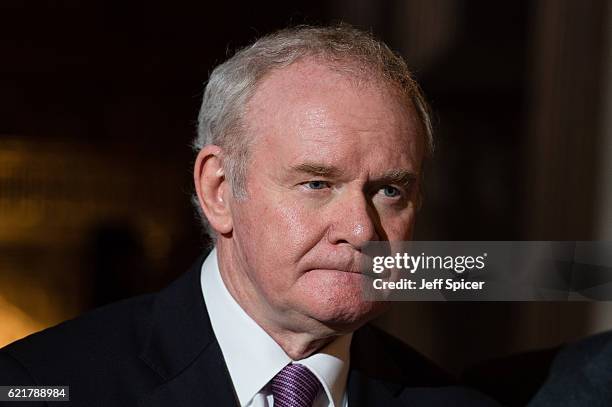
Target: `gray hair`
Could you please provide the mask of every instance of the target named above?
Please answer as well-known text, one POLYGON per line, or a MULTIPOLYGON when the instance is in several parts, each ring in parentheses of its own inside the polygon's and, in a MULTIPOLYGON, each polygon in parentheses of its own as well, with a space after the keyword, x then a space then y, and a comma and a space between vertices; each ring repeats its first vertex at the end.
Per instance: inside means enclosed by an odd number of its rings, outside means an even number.
MULTIPOLYGON (((390 85, 413 104, 420 121, 426 148, 426 157, 433 153, 433 133, 429 107, 420 88, 413 78, 404 60, 370 34, 345 24, 326 27, 300 26, 284 29, 259 39, 251 45, 239 50, 229 59, 214 69, 206 86, 198 119, 197 136, 192 145, 197 152, 207 145, 217 145, 223 149, 222 164, 233 194, 238 199, 246 199, 246 172, 248 167, 251 138, 244 136, 247 131, 247 125, 243 119, 248 104, 262 78, 274 70, 281 69, 305 58, 314 58, 334 68, 353 73, 373 74, 379 81, 390 85)), ((194 203, 206 228, 211 231, 195 196, 194 203)))

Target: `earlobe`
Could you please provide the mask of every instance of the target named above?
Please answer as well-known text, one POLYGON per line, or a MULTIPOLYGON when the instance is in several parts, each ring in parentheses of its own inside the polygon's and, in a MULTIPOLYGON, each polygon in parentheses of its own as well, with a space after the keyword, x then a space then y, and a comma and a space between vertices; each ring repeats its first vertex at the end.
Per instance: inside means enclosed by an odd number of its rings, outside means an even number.
POLYGON ((228 200, 228 184, 222 164, 222 150, 219 146, 209 145, 201 150, 197 157, 194 168, 194 180, 196 192, 200 206, 209 223, 214 230, 220 234, 227 234, 231 232, 233 228, 233 223, 232 216, 228 200))

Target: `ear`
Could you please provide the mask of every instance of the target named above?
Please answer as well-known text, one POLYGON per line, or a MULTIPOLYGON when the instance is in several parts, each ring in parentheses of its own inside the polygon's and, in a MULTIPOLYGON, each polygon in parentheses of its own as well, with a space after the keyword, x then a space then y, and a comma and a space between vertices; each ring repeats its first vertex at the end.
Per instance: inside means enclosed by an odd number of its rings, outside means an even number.
POLYGON ((194 180, 196 192, 200 206, 204 214, 208 220, 212 228, 220 234, 225 234, 230 233, 233 229, 233 220, 231 214, 229 203, 231 192, 229 189, 229 183, 226 179, 222 163, 222 150, 219 146, 209 145, 203 148, 199 153, 196 160, 194 168, 194 180))

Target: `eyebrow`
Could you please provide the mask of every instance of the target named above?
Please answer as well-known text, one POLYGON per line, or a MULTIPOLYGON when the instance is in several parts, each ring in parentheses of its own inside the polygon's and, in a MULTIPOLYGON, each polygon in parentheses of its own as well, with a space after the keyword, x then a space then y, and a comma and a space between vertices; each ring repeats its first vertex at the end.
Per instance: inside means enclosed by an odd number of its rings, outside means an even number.
POLYGON ((295 172, 304 173, 316 176, 329 177, 336 177, 341 174, 341 170, 334 166, 330 166, 322 164, 316 163, 304 163, 291 167, 291 170, 295 172))
MULTIPOLYGON (((308 174, 313 176, 328 177, 332 178, 341 176, 342 172, 338 167, 317 163, 303 163, 291 167, 291 170, 295 172, 308 174)), ((380 184, 380 182, 397 184, 408 189, 415 183, 418 178, 418 175, 411 171, 402 169, 395 169, 383 173, 381 177, 377 177, 376 182, 380 184)))
POLYGON ((400 169, 398 170, 392 170, 385 173, 380 178, 380 180, 390 183, 399 184, 407 189, 414 185, 418 178, 418 175, 413 172, 406 170, 400 169))

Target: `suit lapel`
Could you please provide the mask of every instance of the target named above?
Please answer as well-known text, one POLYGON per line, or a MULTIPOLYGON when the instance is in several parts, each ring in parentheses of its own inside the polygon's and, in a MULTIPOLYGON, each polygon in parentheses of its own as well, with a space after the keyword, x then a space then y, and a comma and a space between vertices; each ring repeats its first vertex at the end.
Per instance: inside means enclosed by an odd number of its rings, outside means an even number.
POLYGON ((158 388, 148 396, 139 401, 139 406, 146 407, 163 407, 174 406, 178 407, 197 406, 237 406, 238 404, 224 361, 220 358, 221 352, 218 344, 214 342, 188 367, 178 375, 158 388))
POLYGON ((397 397, 404 386, 395 382, 398 377, 396 372, 390 369, 388 362, 381 351, 384 344, 379 342, 370 326, 366 325, 355 332, 351 344, 351 354, 350 367, 347 385, 348 403, 350 407, 375 406, 379 405, 392 406, 404 406, 397 397))
POLYGON ((447 386, 453 382, 446 373, 440 370, 412 349, 378 329, 367 324, 355 332, 351 345, 351 356, 350 367, 347 385, 349 407, 380 406, 436 405, 428 402, 430 395, 440 391, 430 386, 447 386))
POLYGON ((200 284, 200 272, 204 255, 189 271, 157 295, 152 313, 153 317, 150 330, 140 356, 147 366, 153 370, 160 376, 162 384, 139 401, 139 406, 163 407, 172 406, 180 407, 195 406, 218 405, 228 406, 237 405, 237 398, 218 343, 214 335, 202 295, 200 284))
POLYGON ((348 403, 349 407, 382 406, 405 406, 407 405, 398 398, 398 392, 401 392, 401 387, 389 386, 389 384, 368 376, 364 371, 350 369, 347 385, 348 403))

